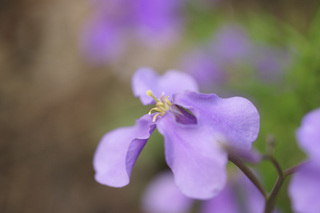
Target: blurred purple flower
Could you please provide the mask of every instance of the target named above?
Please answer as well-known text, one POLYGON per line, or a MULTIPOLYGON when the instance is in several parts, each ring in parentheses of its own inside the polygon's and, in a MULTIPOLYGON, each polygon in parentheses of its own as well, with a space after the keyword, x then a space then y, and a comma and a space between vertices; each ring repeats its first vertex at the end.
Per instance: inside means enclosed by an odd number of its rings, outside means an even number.
POLYGON ((133 11, 135 19, 135 26, 142 39, 146 39, 152 42, 159 39, 162 40, 161 37, 166 37, 174 34, 180 31, 181 25, 181 19, 182 15, 180 9, 182 6, 183 0, 135 0, 134 9, 133 11))
POLYGON ((210 48, 212 51, 213 56, 223 63, 233 63, 237 61, 242 60, 248 59, 251 55, 253 49, 253 45, 251 41, 245 31, 241 27, 234 25, 229 26, 223 26, 216 34, 210 45, 210 48))
POLYGON ((86 25, 81 36, 80 45, 81 45, 86 57, 92 62, 98 64, 111 62, 117 58, 124 49, 124 43, 126 43, 128 39, 137 35, 141 41, 150 45, 170 43, 171 39, 173 41, 179 32, 182 25, 181 10, 183 0, 97 0, 93 0, 93 5, 96 7, 94 16, 86 25))
POLYGON ((274 47, 266 46, 262 46, 255 44, 241 27, 234 25, 226 25, 217 31, 213 39, 208 41, 203 47, 191 53, 187 53, 181 60, 180 65, 187 72, 194 76, 201 86, 201 90, 208 91, 223 86, 235 76, 245 78, 250 70, 253 69, 257 73, 251 73, 260 79, 266 82, 275 81, 279 79, 290 62, 290 57, 289 52, 274 47), (251 69, 246 69, 250 67, 251 69))
POLYGON ((296 138, 297 136, 299 146, 308 154, 309 158, 315 161, 320 163, 320 108, 317 109, 312 111, 306 114, 302 120, 302 123, 300 127, 297 131, 296 134, 296 138))
POLYGON ((283 78, 284 72, 287 69, 291 62, 291 57, 288 51, 284 49, 271 47, 269 46, 258 46, 260 47, 256 47, 255 52, 252 59, 254 66, 257 70, 257 74, 259 78, 260 79, 266 82, 276 82, 283 78))
MULTIPOLYGON (((243 173, 239 173, 234 179, 230 180, 219 194, 213 198, 201 202, 199 208, 199 213, 210 213, 214 212, 233 213, 240 213, 244 212, 249 213, 263 213, 264 209, 265 201, 263 196, 256 187, 252 184, 248 178, 243 175, 243 173)), ((195 201, 187 197, 179 191, 178 187, 175 185, 172 173, 168 172, 165 172, 158 175, 148 186, 142 198, 142 209, 148 213, 185 213, 190 212, 195 201)))
POLYGON ((216 60, 216 59, 209 56, 211 55, 201 51, 195 51, 184 56, 181 62, 181 69, 192 75, 200 84, 202 90, 206 91, 213 90, 211 89, 217 90, 225 83, 227 79, 227 75, 226 73, 216 60))
POLYGON ((178 187, 175 184, 173 176, 171 172, 163 172, 155 177, 150 183, 147 187, 143 195, 142 200, 142 208, 145 212, 152 213, 184 213, 189 212, 192 207, 194 200, 182 194, 178 187))
POLYGON ((81 40, 81 47, 85 56, 91 63, 96 64, 101 64, 111 62, 116 60, 123 53, 124 49, 124 41, 122 33, 122 30, 117 23, 109 22, 107 17, 103 16, 99 16, 101 17, 96 17, 91 20, 86 27, 83 32, 81 40))
POLYGON ((320 176, 320 108, 319 108, 306 114, 304 118, 302 119, 302 123, 296 134, 298 141, 299 146, 308 154, 309 161, 299 167, 297 172, 293 176, 290 183, 289 188, 289 194, 291 198, 292 204, 293 209, 297 212, 302 213, 315 213, 319 212, 320 207, 320 203, 318 197, 320 193, 320 182, 319 184, 320 176))
POLYGON ((129 183, 131 171, 140 153, 156 126, 158 130, 164 137, 166 161, 173 173, 177 185, 183 194, 192 198, 205 199, 211 198, 220 192, 224 186, 226 178, 227 151, 223 149, 222 142, 234 146, 238 146, 249 150, 257 137, 259 130, 259 114, 251 102, 246 99, 239 97, 224 99, 220 98, 214 94, 205 94, 197 93, 197 86, 193 78, 187 74, 175 71, 169 71, 160 78, 153 70, 146 68, 140 68, 132 78, 133 94, 140 99, 144 105, 156 103, 156 107, 150 111, 158 111, 157 113, 146 115, 137 120, 135 126, 116 129, 106 134, 99 144, 94 157, 95 178, 99 183, 116 187, 122 187, 129 183), (160 100, 156 98, 161 96, 160 100))

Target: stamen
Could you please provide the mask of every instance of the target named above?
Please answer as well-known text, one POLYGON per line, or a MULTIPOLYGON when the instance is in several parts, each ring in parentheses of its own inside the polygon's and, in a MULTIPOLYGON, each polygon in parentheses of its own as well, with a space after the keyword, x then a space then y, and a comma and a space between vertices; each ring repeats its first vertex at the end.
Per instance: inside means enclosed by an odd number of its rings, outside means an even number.
POLYGON ((170 110, 171 110, 172 103, 169 101, 168 96, 165 97, 163 92, 160 98, 160 100, 156 98, 153 94, 151 90, 149 90, 145 93, 149 96, 153 98, 156 102, 156 107, 152 108, 149 112, 148 115, 152 114, 153 111, 157 111, 153 118, 153 122, 155 122, 156 118, 159 116, 164 116, 167 111, 170 110))
POLYGON ((166 96, 165 99, 166 103, 170 106, 172 106, 172 103, 168 100, 168 96, 166 96))
POLYGON ((155 107, 151 109, 148 114, 150 115, 152 112, 153 111, 157 111, 164 114, 166 112, 162 109, 157 107, 155 107))
POLYGON ((158 113, 153 117, 153 121, 154 123, 156 119, 160 114, 160 116, 164 116, 162 114, 158 113))
POLYGON ((154 99, 157 103, 160 102, 153 94, 151 90, 147 90, 146 94, 154 99))

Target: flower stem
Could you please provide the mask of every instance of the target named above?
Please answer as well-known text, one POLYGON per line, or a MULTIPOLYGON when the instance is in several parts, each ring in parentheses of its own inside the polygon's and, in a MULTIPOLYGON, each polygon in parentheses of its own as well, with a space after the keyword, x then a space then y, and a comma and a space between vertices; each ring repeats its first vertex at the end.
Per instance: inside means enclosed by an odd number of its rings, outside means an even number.
POLYGON ((282 176, 282 177, 279 175, 275 184, 270 195, 267 199, 266 202, 265 209, 264 213, 271 213, 274 208, 275 204, 276 198, 279 192, 281 187, 283 184, 285 180, 285 176, 282 176))
POLYGON ((229 155, 229 160, 237 166, 251 181, 258 189, 262 194, 267 200, 268 195, 267 191, 264 188, 259 180, 253 172, 245 165, 243 161, 242 162, 239 158, 235 157, 237 156, 229 155))
POLYGON ((307 162, 303 162, 299 164, 290 168, 289 168, 284 171, 284 176, 286 177, 293 174, 294 173, 302 166, 307 162))
POLYGON ((283 171, 280 165, 273 155, 268 155, 264 156, 264 159, 270 160, 276 169, 278 173, 278 177, 272 190, 270 194, 266 191, 259 180, 253 172, 247 167, 243 161, 236 156, 233 155, 229 153, 229 160, 233 163, 246 175, 262 194, 265 198, 266 202, 264 213, 270 213, 273 211, 275 204, 276 199, 281 188, 287 176, 291 175, 292 174, 297 171, 298 168, 302 166, 304 162, 295 166, 290 168, 283 171))

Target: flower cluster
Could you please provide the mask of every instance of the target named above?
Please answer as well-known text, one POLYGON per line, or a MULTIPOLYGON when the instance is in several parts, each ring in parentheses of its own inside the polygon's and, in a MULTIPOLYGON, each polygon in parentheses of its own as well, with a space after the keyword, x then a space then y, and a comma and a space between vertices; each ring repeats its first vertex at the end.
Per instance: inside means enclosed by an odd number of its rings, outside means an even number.
POLYGON ((269 82, 275 82, 282 78, 283 73, 290 63, 290 55, 288 50, 254 43, 249 37, 244 29, 236 25, 226 25, 217 30, 217 31, 212 39, 205 43, 205 46, 185 55, 181 60, 180 67, 184 70, 192 75, 201 85, 201 89, 208 91, 222 89, 220 88, 235 78, 237 80, 247 78, 252 78, 253 75, 258 79, 269 82), (254 73, 250 73, 250 70, 254 70, 254 73))
POLYGON ((155 128, 164 136, 165 156, 167 164, 171 169, 177 186, 183 194, 191 198, 206 199, 214 197, 224 188, 227 178, 226 165, 228 161, 228 155, 226 147, 233 147, 240 150, 250 150, 253 142, 257 139, 260 124, 258 111, 251 102, 244 98, 236 97, 223 99, 214 94, 206 94, 198 93, 198 87, 194 79, 187 74, 176 71, 169 71, 162 76, 158 76, 154 71, 148 68, 140 68, 133 77, 132 86, 134 95, 139 98, 144 105, 155 104, 148 114, 137 120, 134 126, 121 128, 111 131, 104 136, 99 144, 94 157, 95 178, 99 183, 116 187, 128 185, 132 169, 139 155, 155 128))
POLYGON ((159 43, 163 44, 172 42, 179 33, 182 26, 181 16, 183 0, 93 0, 94 14, 87 23, 83 31, 82 37, 80 42, 84 53, 87 59, 96 64, 104 64, 115 60, 124 53, 125 48, 133 37, 146 43, 152 45, 159 43))

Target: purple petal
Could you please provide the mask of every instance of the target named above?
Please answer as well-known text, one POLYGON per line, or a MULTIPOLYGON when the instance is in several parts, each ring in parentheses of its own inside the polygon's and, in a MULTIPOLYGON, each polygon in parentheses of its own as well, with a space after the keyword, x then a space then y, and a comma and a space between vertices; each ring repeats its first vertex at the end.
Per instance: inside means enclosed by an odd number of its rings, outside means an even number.
POLYGON ((227 154, 213 138, 211 133, 205 130, 207 128, 201 128, 196 124, 190 124, 186 125, 177 122, 175 117, 171 112, 167 112, 162 118, 158 120, 157 125, 159 132, 164 136, 165 142, 165 153, 167 163, 173 172, 176 184, 185 195, 192 198, 203 199, 208 199, 218 194, 224 187, 226 180, 226 174, 227 154))
POLYGON ((262 157, 260 153, 255 150, 249 150, 244 148, 240 146, 235 146, 233 145, 231 146, 227 144, 225 144, 224 147, 227 152, 228 152, 229 156, 232 155, 237 157, 248 162, 253 163, 259 163, 262 159, 262 157))
POLYGON ((300 146, 309 156, 309 157, 314 159, 319 162, 320 162, 320 108, 317 109, 312 111, 306 114, 303 119, 300 128, 297 130, 296 135, 298 142, 300 146))
POLYGON ((180 92, 185 90, 198 91, 198 87, 196 81, 189 75, 185 73, 171 70, 166 72, 163 76, 160 76, 154 71, 150 68, 141 68, 137 70, 132 79, 132 88, 133 92, 136 97, 140 97, 141 102, 145 105, 152 104, 150 103, 155 103, 153 99, 146 94, 146 90, 151 90, 155 96, 159 99, 163 92, 167 96, 171 97, 175 93, 180 92))
POLYGON ((209 126, 211 130, 211 134, 215 134, 215 138, 221 142, 226 142, 232 145, 246 149, 250 149, 253 143, 256 139, 259 133, 260 121, 259 113, 253 104, 247 99, 239 97, 235 97, 223 99, 214 94, 204 94, 187 91, 186 92, 180 93, 174 96, 174 103, 190 110, 195 116, 199 125, 209 126))
POLYGON ((173 176, 171 172, 165 172, 157 176, 149 185, 146 190, 142 199, 142 204, 143 208, 146 212, 153 213, 185 213, 190 212, 193 202, 193 200, 183 195, 176 185, 175 185, 173 176))
POLYGON ((96 181, 103 184, 115 187, 121 187, 127 185, 129 182, 131 171, 141 151, 155 128, 155 126, 150 115, 145 115, 136 121, 135 126, 120 128, 112 131, 106 134, 102 139, 96 150, 94 157, 94 168, 96 173, 95 176, 96 181))
POLYGON ((209 200, 204 202, 201 207, 201 213, 224 212, 222 213, 238 213, 240 212, 235 192, 230 185, 226 185, 226 187, 215 197, 209 200))
POLYGON ((318 213, 320 208, 319 196, 320 192, 320 186, 319 182, 320 178, 320 165, 314 162, 310 162, 306 164, 304 164, 295 174, 294 173, 288 188, 289 193, 292 203, 292 207, 295 212, 304 213, 318 213))

